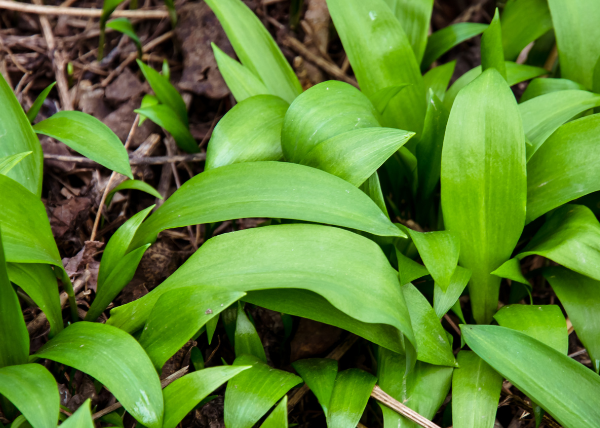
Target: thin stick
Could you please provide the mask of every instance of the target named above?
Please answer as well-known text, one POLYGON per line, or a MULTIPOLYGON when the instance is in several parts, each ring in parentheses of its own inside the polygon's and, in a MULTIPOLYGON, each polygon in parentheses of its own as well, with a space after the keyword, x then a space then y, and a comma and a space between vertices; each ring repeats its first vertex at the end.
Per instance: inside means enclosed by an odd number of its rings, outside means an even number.
MULTIPOLYGON (((93 8, 82 8, 39 5, 26 4, 10 0, 0 0, 0 9, 11 10, 26 13, 30 13, 40 15, 69 16, 96 18, 100 18, 102 14, 102 10, 93 8)), ((169 17, 168 11, 163 9, 151 10, 138 9, 136 10, 116 10, 110 15, 113 17, 122 17, 140 19, 163 19, 169 17)))
POLYGON ((371 397, 377 400, 391 409, 414 422, 424 428, 441 428, 436 424, 425 418, 418 413, 396 400, 385 392, 376 384, 371 394, 371 397))
MULTIPOLYGON (((200 162, 206 159, 206 153, 194 153, 196 154, 167 156, 158 156, 142 158, 131 157, 129 158, 131 166, 150 165, 159 165, 171 163, 186 162, 200 162)), ((65 162, 70 162, 79 164, 82 166, 88 166, 93 167, 98 165, 97 163, 87 158, 79 156, 73 156, 50 154, 44 154, 44 159, 65 162)))
MULTIPOLYGON (((111 184, 116 177, 117 173, 113 171, 105 188, 101 199, 96 217, 94 223, 90 239, 90 241, 94 241, 95 239, 98 226, 101 215, 111 184)), ((127 150, 132 140, 138 125, 141 115, 137 114, 128 135, 125 145, 125 150, 127 150)))

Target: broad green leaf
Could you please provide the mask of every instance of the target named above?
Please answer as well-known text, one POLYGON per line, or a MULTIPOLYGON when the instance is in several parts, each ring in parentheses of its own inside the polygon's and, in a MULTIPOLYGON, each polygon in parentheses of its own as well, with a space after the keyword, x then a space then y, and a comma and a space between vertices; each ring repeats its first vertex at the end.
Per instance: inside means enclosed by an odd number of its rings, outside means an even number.
POLYGON ((39 198, 42 190, 43 156, 41 146, 31 126, 29 121, 11 88, 2 76, 0 76, 0 136, 2 142, 0 146, 0 158, 30 151, 33 153, 13 168, 8 175, 39 198))
POLYGON ((163 199, 162 195, 155 189, 149 184, 139 180, 126 180, 111 190, 107 196, 106 201, 106 205, 109 205, 113 198, 115 193, 124 190, 137 190, 142 191, 151 195, 159 199, 163 199))
POLYGON ((557 129, 535 153, 527 164, 528 197, 527 210, 527 222, 530 222, 549 211, 584 195, 600 190, 600 185, 597 172, 600 165, 600 158, 596 149, 600 141, 600 115, 596 114, 566 124, 557 129))
POLYGON ((385 0, 388 5, 400 23, 413 49, 417 62, 420 63, 424 53, 427 41, 434 1, 432 0, 385 0))
MULTIPOLYGON (((0 368, 19 364, 23 364, 27 362, 29 353, 29 337, 17 295, 9 279, 5 255, 5 249, 1 239, 2 235, 0 233, 0 368)), ((0 224, 0 230, 3 234, 2 227, 0 224)))
POLYGON ((340 428, 353 427, 357 425, 361 418, 371 393, 377 381, 376 377, 364 371, 357 369, 348 369, 337 374, 332 392, 327 415, 327 424, 328 428, 340 428))
POLYGON ((216 62, 219 70, 232 94, 238 103, 248 98, 258 95, 270 93, 264 83, 246 67, 230 57, 220 49, 213 43, 211 43, 216 62))
POLYGON ((107 22, 106 26, 117 31, 126 35, 133 41, 136 46, 138 50, 138 55, 141 59, 142 47, 141 42, 135 31, 131 22, 125 17, 120 17, 107 22))
POLYGON ((56 82, 53 82, 40 93, 28 111, 27 116, 28 120, 32 123, 36 118, 42 106, 48 95, 52 89, 56 84, 56 82))
MULTIPOLYGON (((457 356, 459 367, 454 371, 452 383, 452 420, 454 428, 494 428, 497 410, 503 379, 496 371, 474 352, 461 350, 457 356)), ((464 325, 461 329, 464 335, 465 328, 464 325)))
POLYGON ((600 282, 562 267, 552 267, 545 270, 544 274, 565 309, 570 320, 574 327, 578 337, 587 349, 593 367, 596 372, 600 371, 600 282))
POLYGON ((301 383, 303 379, 290 373, 272 368, 255 357, 248 355, 243 355, 236 358, 232 366, 252 366, 231 379, 228 383, 225 394, 224 419, 226 427, 239 428, 250 428, 280 399, 293 387, 301 383))
POLYGON ((575 90, 568 90, 549 93, 536 97, 519 105, 523 126, 527 140, 532 144, 527 147, 527 160, 529 161, 533 155, 542 145, 559 127, 579 114, 587 110, 600 105, 600 96, 587 91, 575 90))
POLYGON ((584 85, 588 90, 592 89, 594 67, 600 54, 600 45, 596 42, 600 37, 600 28, 597 24, 600 20, 600 4, 594 0, 565 1, 559 0, 548 0, 548 4, 552 17, 559 55, 561 76, 584 85))
MULTIPOLYGON (((150 85, 156 96, 162 104, 168 106, 184 126, 187 129, 189 125, 187 109, 185 103, 176 88, 171 84, 166 76, 163 76, 151 67, 148 66, 138 59, 137 63, 144 76, 150 85)), ((168 128, 159 123, 159 125, 168 130, 168 128)))
POLYGON ((427 46, 421 65, 421 70, 425 71, 430 67, 432 63, 445 53, 454 47, 463 42, 482 33, 488 26, 487 24, 473 23, 456 23, 448 26, 432 34, 428 39, 427 46))
POLYGON ((324 358, 312 358, 293 362, 292 366, 311 390, 318 400, 327 418, 329 406, 335 382, 338 372, 338 361, 324 358))
POLYGON ((233 377, 250 368, 250 366, 236 365, 231 366, 223 366, 204 369, 186 375, 174 381, 163 390, 164 402, 165 407, 163 428, 175 428, 192 409, 212 392, 233 377))
POLYGON ((519 283, 525 285, 530 293, 532 289, 531 285, 527 279, 523 274, 521 270, 520 262, 518 258, 512 258, 500 266, 499 268, 492 272, 492 274, 502 278, 506 278, 519 283))
POLYGON ((488 28, 483 32, 481 40, 481 53, 482 71, 484 72, 490 68, 495 68, 506 80, 507 76, 502 43, 502 33, 498 8, 497 7, 494 16, 488 28))
POLYGON ((91 412, 91 399, 87 399, 71 416, 60 425, 60 427, 67 428, 93 428, 95 427, 91 412))
POLYGON ((85 113, 76 111, 62 111, 32 126, 36 133, 49 136, 62 142, 74 150, 102 165, 133 179, 128 154, 123 144, 110 128, 94 117, 85 113))
POLYGON ((237 357, 244 354, 253 356, 266 363, 267 363, 266 355, 260 338, 254 326, 247 316, 241 303, 238 303, 238 314, 236 319, 235 342, 235 353, 237 357))
MULTIPOLYGON (((231 291, 248 291, 278 289, 278 301, 283 305, 292 302, 287 299, 288 293, 293 294, 290 289, 307 290, 305 301, 297 304, 317 307, 322 301, 317 298, 310 302, 311 295, 318 294, 348 318, 353 319, 349 326, 357 325, 357 321, 369 324, 373 331, 369 340, 376 342, 383 341, 383 346, 393 346, 394 331, 398 341, 398 329, 413 341, 412 328, 402 293, 398 285, 397 272, 392 268, 378 245, 366 238, 342 229, 317 225, 294 224, 255 228, 217 236, 208 241, 171 276, 149 294, 131 303, 114 309, 108 322, 131 333, 138 330, 143 324, 159 296, 169 290, 180 287, 203 284, 224 287, 231 291), (382 336, 378 335, 380 331, 388 331, 387 340, 382 336), (240 275, 244 275, 244 282, 239 281, 240 275), (388 326, 378 326, 374 324, 384 324, 388 326)), ((322 314, 315 310, 310 317, 319 321, 335 315, 331 312, 322 314)), ((277 311, 303 316, 303 314, 255 303, 277 311)))
MULTIPOLYGON (((548 71, 542 68, 506 61, 505 63, 507 76, 506 80, 509 86, 512 86, 518 83, 541 76, 541 75, 548 74, 548 71)), ((444 105, 449 109, 451 108, 459 92, 466 86, 477 78, 481 73, 481 67, 479 66, 468 71, 455 81, 446 94, 444 98, 444 105)))
POLYGON ((50 335, 51 337, 63 329, 63 321, 62 317, 58 286, 55 273, 48 264, 26 263, 8 263, 8 274, 11 282, 15 283, 24 290, 31 299, 36 303, 46 316, 50 325, 50 335))
POLYGON ((396 247, 395 251, 398 264, 399 277, 401 285, 404 285, 429 274, 428 270, 422 265, 416 262, 410 258, 405 255, 396 247))
POLYGON ((134 110, 134 112, 148 118, 171 134, 180 148, 189 153, 194 153, 199 152, 198 145, 184 122, 182 122, 176 112, 169 106, 165 104, 159 104, 134 110))
POLYGON ((219 121, 214 130, 208 145, 205 168, 207 170, 235 163, 258 161, 277 161, 283 158, 281 143, 281 133, 284 117, 289 104, 279 97, 270 95, 257 95, 243 100, 236 105, 219 121))
POLYGON ((468 345, 483 359, 531 399, 542 407, 562 425, 567 428, 592 427, 600 427, 600 409, 595 401, 589 398, 600 396, 600 377, 578 362, 521 332, 498 326, 470 325, 461 327, 462 334, 468 345))
POLYGON ((276 407, 262 424, 260 428, 288 428, 287 405, 287 396, 286 394, 276 407))
POLYGON ((400 23, 384 0, 372 0, 368 2, 361 0, 328 0, 327 4, 332 18, 360 87, 369 98, 382 89, 407 84, 411 85, 401 91, 390 103, 384 113, 382 125, 421 133, 425 114, 425 89, 419 67, 409 40, 400 23))
MULTIPOLYGON (((156 96, 149 94, 145 94, 147 95, 144 95, 141 102, 140 109, 147 107, 158 105, 160 102, 156 96)), ((143 115, 140 114, 139 126, 140 126, 144 123, 147 118, 143 115)))
POLYGON ((374 173, 359 187, 369 198, 373 200, 376 204, 389 219, 389 216, 382 191, 380 182, 378 174, 374 173))
MULTIPOLYGON (((456 64, 456 60, 455 60, 431 69, 423 76, 425 86, 427 93, 428 101, 432 99, 431 91, 441 100, 443 101, 447 89, 455 69, 456 64)), ((427 121, 427 116, 425 119, 425 124, 427 121)))
POLYGON ((294 72, 270 34, 255 14, 240 0, 207 0, 207 4, 214 12, 226 33, 230 42, 242 64, 253 74, 261 80, 268 90, 270 94, 278 96, 290 103, 302 92, 302 88, 294 72))
POLYGON ((163 419, 163 399, 160 381, 151 361, 142 348, 134 338, 122 330, 105 324, 84 322, 82 321, 71 325, 45 344, 33 357, 46 358, 74 368, 90 375, 106 386, 129 413, 147 428, 161 428, 163 419))
POLYGON ((515 304, 502 307, 493 317, 500 326, 510 328, 526 334, 566 355, 568 352, 568 332, 566 320, 559 306, 555 305, 526 305, 515 304))
POLYGON ((417 344, 417 356, 418 360, 437 365, 453 367, 456 364, 451 345, 441 324, 435 312, 427 300, 411 283, 406 283, 402 288, 410 316, 417 344))
POLYGON ((0 174, 7 175, 9 171, 26 157, 34 152, 30 151, 29 152, 25 152, 7 156, 0 158, 0 174))
POLYGON ((504 8, 501 19, 503 48, 505 58, 512 61, 516 60, 520 53, 527 45, 540 37, 553 28, 547 0, 508 0, 504 8))
POLYGON ((16 406, 33 428, 55 428, 58 422, 60 397, 56 381, 50 372, 40 364, 23 364, 0 368, 0 393, 16 406))
POLYGON ((176 227, 236 219, 257 217, 286 218, 312 222, 330 224, 360 230, 381 236, 399 236, 403 235, 363 192, 342 179, 310 167, 288 163, 272 162, 254 162, 234 164, 201 173, 188 181, 165 202, 140 228, 129 248, 135 248, 145 243, 153 242, 160 231, 176 227))
MULTIPOLYGON (((431 420, 443 403, 450 389, 453 370, 451 367, 436 366, 418 361, 411 372, 406 373, 406 356, 382 348, 378 349, 377 369, 378 383, 383 390, 394 398, 426 418, 431 420)), ((418 428, 418 425, 385 406, 380 405, 383 414, 385 427, 412 428, 418 428)))
POLYGON ((433 307, 438 318, 441 319, 458 301, 468 283, 472 273, 467 269, 457 266, 453 274, 449 285, 445 291, 436 283, 434 286, 434 303, 433 307))
POLYGON ((530 82, 520 99, 520 103, 524 102, 539 96, 554 92, 569 90, 585 90, 584 86, 569 79, 555 78, 536 78, 530 82))
POLYGON ((442 151, 441 188, 442 208, 446 229, 457 234, 460 241, 460 265, 472 271, 469 288, 475 321, 482 323, 489 323, 497 307, 500 279, 489 274, 509 258, 522 232, 525 222, 526 191, 525 144, 519 111, 512 91, 499 73, 494 70, 488 70, 460 92, 450 114, 442 151))
POLYGON ((397 96, 400 92, 408 86, 410 86, 406 84, 395 86, 385 88, 378 91, 369 97, 373 105, 380 114, 382 114, 388 106, 392 99, 397 96))

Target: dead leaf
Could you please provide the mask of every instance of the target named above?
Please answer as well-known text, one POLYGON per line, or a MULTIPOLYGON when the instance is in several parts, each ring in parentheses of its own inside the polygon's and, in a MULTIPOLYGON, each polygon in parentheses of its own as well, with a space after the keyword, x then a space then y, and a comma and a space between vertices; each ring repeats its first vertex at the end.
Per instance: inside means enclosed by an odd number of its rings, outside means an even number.
POLYGON ((125 68, 121 74, 105 89, 105 98, 113 102, 124 102, 137 97, 145 91, 147 91, 146 87, 131 71, 129 68, 125 68))

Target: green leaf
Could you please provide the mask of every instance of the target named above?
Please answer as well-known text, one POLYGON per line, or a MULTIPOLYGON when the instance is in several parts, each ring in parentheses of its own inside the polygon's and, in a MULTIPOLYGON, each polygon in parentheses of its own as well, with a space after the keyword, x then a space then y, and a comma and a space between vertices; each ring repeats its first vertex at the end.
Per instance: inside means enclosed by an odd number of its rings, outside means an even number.
POLYGON ((509 0, 506 4, 504 8, 501 21, 503 49, 505 58, 512 61, 516 60, 520 53, 526 46, 552 29, 552 21, 548 7, 547 0, 509 0))
POLYGON ((399 277, 401 285, 404 285, 429 274, 428 270, 422 265, 418 263, 406 256, 396 247, 395 251, 398 264, 399 277))
POLYGON ((55 428, 58 422, 60 397, 56 381, 50 372, 40 364, 23 364, 0 368, 0 393, 16 406, 33 428, 55 428))
POLYGON ((549 211, 584 195, 600 190, 597 173, 600 162, 600 158, 595 150, 600 140, 600 115, 596 114, 566 124, 557 129, 535 153, 527 164, 528 184, 527 223, 549 211))
POLYGON ((93 428, 95 427, 91 412, 91 399, 88 398, 69 418, 60 425, 60 427, 67 428, 93 428))
POLYGON ((220 49, 213 42, 211 44, 217 64, 220 72, 227 85, 235 99, 239 103, 246 99, 257 95, 270 94, 269 90, 261 80, 246 67, 230 57, 220 49))
POLYGON ((525 144, 519 112, 513 93, 500 74, 494 70, 488 70, 460 92, 450 114, 442 151, 441 192, 442 208, 446 229, 457 234, 461 243, 459 263, 472 272, 469 288, 474 317, 477 322, 488 323, 497 308, 500 279, 489 274, 509 258, 522 232, 525 222, 526 191, 525 144))
POLYGON ((410 85, 406 84, 395 86, 385 88, 378 91, 369 97, 373 105, 380 114, 382 114, 388 106, 392 100, 394 98, 404 89, 410 85))
POLYGON ((107 20, 109 16, 113 13, 117 6, 121 4, 124 0, 105 0, 103 1, 102 12, 102 17, 106 20, 107 20))
POLYGON ((304 381, 317 398, 327 418, 329 411, 328 411, 335 382, 338 372, 338 361, 324 358, 312 358, 293 362, 292 366, 304 381))
POLYGON ((128 153, 123 144, 110 128, 94 117, 85 113, 76 111, 62 111, 32 126, 36 133, 49 136, 62 142, 79 153, 110 169, 120 173, 132 179, 133 177, 129 163, 128 153))
MULTIPOLYGON (((412 371, 406 374, 406 356, 384 349, 379 347, 378 351, 377 368, 378 384, 384 391, 416 412, 428 419, 432 420, 448 394, 451 384, 453 368, 433 365, 418 361, 412 371)), ((400 415, 386 406, 380 405, 383 415, 385 427, 412 428, 418 427, 415 423, 400 415)))
POLYGON ((445 53, 454 47, 463 42, 482 33, 488 26, 487 24, 473 23, 456 23, 448 26, 432 34, 428 39, 427 46, 421 65, 421 70, 425 71, 430 67, 432 63, 445 53))
POLYGON ((366 407, 368 400, 377 380, 374 376, 364 371, 357 369, 348 369, 337 374, 332 392, 327 415, 327 424, 328 428, 338 428, 355 427, 358 423, 366 407))
POLYGON ((568 332, 566 320, 559 306, 555 305, 526 305, 515 304, 502 307, 493 317, 500 326, 509 328, 526 334, 566 355, 568 352, 568 332))
POLYGON ((260 338, 254 326, 247 316, 243 308, 242 304, 238 302, 238 312, 236 320, 235 339, 235 353, 237 357, 244 354, 253 356, 266 363, 267 363, 266 355, 260 338))
POLYGON ((243 100, 233 107, 218 123, 213 132, 207 148, 205 170, 212 169, 235 163, 258 161, 275 161, 282 160, 281 133, 284 117, 289 104, 279 97, 270 95, 257 95, 243 100))
POLYGON ((283 398, 263 423, 260 428, 288 428, 287 405, 287 395, 283 397, 283 398))
MULTIPOLYGON (((324 313, 314 310, 310 318, 320 321, 334 316, 334 307, 350 320, 348 329, 352 331, 358 321, 369 324, 373 336, 368 339, 397 350, 398 330, 402 331, 412 342, 413 336, 410 321, 402 293, 398 286, 397 272, 392 268, 378 245, 368 239, 348 231, 326 226, 294 224, 255 228, 217 236, 208 241, 173 275, 147 295, 131 303, 114 309, 108 322, 132 333, 142 326, 159 296, 171 289, 193 285, 204 284, 223 287, 230 291, 245 291, 278 289, 276 301, 283 306, 292 302, 286 296, 295 294, 289 289, 307 290, 305 301, 299 301, 297 306, 318 307, 324 301, 311 297, 315 293, 330 302, 330 312, 324 313), (240 275, 245 275, 243 283, 239 281, 240 275)), ((302 316, 306 316, 291 310, 295 305, 280 309, 256 303, 277 311, 302 316)))
MULTIPOLYGON (((50 335, 51 337, 63 329, 63 322, 57 281, 55 273, 48 264, 24 263, 8 263, 8 274, 11 282, 15 283, 24 290, 46 315, 50 325, 50 335)), ((30 341, 27 335, 27 341, 30 341)))
POLYGON ((461 327, 463 337, 469 346, 484 360, 503 375, 521 391, 542 407, 562 425, 568 428, 589 427, 600 427, 600 409, 590 397, 600 396, 600 377, 576 361, 523 333, 499 326, 470 325, 461 327))
POLYGON ((563 124, 582 112, 600 105, 600 96, 587 91, 573 90, 562 91, 554 92, 542 95, 520 104, 519 108, 523 122, 523 126, 527 140, 532 144, 527 147, 527 160, 530 160, 533 155, 552 134, 563 124))
POLYGON ((372 0, 368 2, 361 0, 328 0, 327 5, 339 36, 361 89, 369 98, 382 89, 407 84, 411 85, 401 91, 390 103, 384 113, 382 125, 421 133, 425 114, 425 89, 419 67, 409 40, 400 23, 384 0, 372 0))
POLYGON ((250 428, 284 395, 293 387, 301 383, 303 379, 290 373, 272 368, 251 355, 243 355, 236 358, 233 364, 234 367, 251 365, 251 367, 232 378, 228 383, 225 394, 224 419, 226 427, 245 428, 250 428))
MULTIPOLYGON (((141 102, 140 109, 153 106, 158 105, 160 102, 156 96, 148 94, 147 94, 145 95, 144 95, 141 102)), ((147 118, 146 116, 142 115, 140 115, 139 125, 137 126, 141 126, 144 123, 147 118)))
POLYGON ((507 75, 502 44, 502 33, 498 8, 497 7, 494 16, 488 28, 483 32, 481 40, 481 53, 482 71, 484 72, 490 68, 494 68, 506 79, 507 75))
MULTIPOLYGON (((147 80, 159 101, 163 104, 170 108, 187 130, 189 126, 187 108, 181 96, 175 87, 169 82, 168 78, 160 74, 152 68, 148 66, 138 59, 137 63, 145 78, 147 80)), ((159 125, 171 132, 168 128, 159 123, 159 125)))
POLYGON ((106 205, 109 206, 115 193, 120 191, 129 189, 142 191, 162 200, 163 198, 161 194, 149 184, 139 180, 131 180, 127 180, 121 183, 110 191, 107 196, 106 201, 106 205))
POLYGON ((204 369, 186 375, 174 381, 163 390, 165 411, 163 428, 175 428, 192 409, 212 392, 233 377, 250 368, 250 366, 235 365, 231 366, 223 366, 204 369))
POLYGON ((561 76, 584 85, 589 91, 593 86, 593 77, 594 67, 600 54, 600 44, 596 43, 600 36, 600 29, 597 24, 600 20, 600 4, 594 0, 581 0, 574 2, 567 2, 559 0, 548 0, 548 4, 552 17, 559 55, 561 76))
POLYGON ((532 289, 531 285, 527 279, 523 274, 521 270, 520 262, 518 258, 512 258, 500 266, 499 268, 492 272, 492 274, 502 278, 506 278, 524 285, 530 293, 532 289))
POLYGON ((7 156, 0 158, 0 174, 7 175, 9 171, 26 157, 34 152, 30 151, 29 152, 19 153, 12 155, 7 156))
POLYGON ((568 315, 580 340, 588 351, 593 367, 597 373, 600 369, 600 282, 562 267, 552 267, 544 270, 544 276, 549 282, 568 315))
POLYGON ((424 53, 427 41, 434 1, 432 0, 385 0, 388 5, 400 23, 413 49, 417 62, 420 63, 424 53))
POLYGON ((0 238, 0 368, 7 366, 27 363, 29 352, 29 337, 25 322, 21 311, 21 307, 16 293, 9 279, 5 255, 5 249, 0 238))
POLYGON ((302 88, 294 72, 270 34, 255 14, 241 0, 208 0, 207 3, 216 15, 237 55, 243 65, 264 83, 270 94, 278 96, 290 103, 302 92, 302 88))
POLYGON ((53 82, 40 93, 30 108, 27 113, 27 117, 29 122, 33 123, 37 116, 44 102, 52 89, 56 84, 56 82, 53 82))
POLYGON ((380 182, 378 174, 374 172, 359 188, 370 197, 389 219, 389 216, 382 191, 380 182))
POLYGON ((321 223, 326 223, 359 230, 382 236, 399 236, 403 235, 364 193, 342 179, 310 167, 287 163, 271 162, 254 162, 230 165, 204 172, 189 180, 164 203, 140 228, 129 248, 135 248, 145 243, 153 242, 160 231, 170 228, 242 218, 260 217, 285 218, 321 223))
POLYGON ((8 175, 39 198, 42 190, 43 155, 40 143, 33 130, 27 117, 12 90, 5 80, 3 76, 0 76, 0 133, 2 141, 0 145, 0 157, 4 157, 30 151, 34 153, 14 167, 8 175))
MULTIPOLYGON (((506 80, 509 86, 512 86, 518 83, 541 76, 541 75, 548 74, 548 71, 542 68, 506 61, 505 64, 507 76, 506 80)), ((458 93, 466 86, 477 78, 481 73, 481 67, 479 66, 468 71, 455 81, 446 94, 444 101, 444 105, 450 110, 458 93)))
MULTIPOLYGON (((427 93, 428 101, 432 99, 431 90, 439 99, 443 101, 447 89, 454 72, 456 64, 456 60, 452 61, 429 70, 423 77, 427 93)), ((427 118, 426 116, 425 122, 427 122, 427 118)))
POLYGON ((411 283, 406 283, 402 288, 410 316, 417 344, 417 356, 418 360, 432 364, 451 367, 456 364, 451 345, 448 340, 445 332, 435 312, 426 299, 411 283))
POLYGON ((457 266, 453 274, 449 285, 445 291, 436 283, 434 286, 434 309, 438 318, 441 319, 458 301, 468 283, 472 273, 467 269, 457 266))
POLYGON ((129 413, 147 428, 161 428, 163 419, 163 399, 160 381, 151 361, 142 348, 134 338, 120 329, 100 323, 79 322, 71 325, 45 344, 33 357, 46 358, 74 368, 90 375, 105 385, 129 413))
POLYGON ((136 46, 138 50, 139 57, 141 58, 142 47, 141 42, 134 29, 130 21, 124 17, 119 18, 107 22, 106 26, 113 29, 126 35, 133 41, 136 46))
POLYGON ((146 117, 164 129, 171 134, 180 148, 189 153, 195 153, 199 152, 199 149, 195 139, 190 132, 187 126, 180 118, 174 110, 169 106, 165 104, 159 104, 134 110, 134 112, 146 117))
POLYGON ((569 79, 555 78, 536 78, 530 82, 520 99, 520 103, 524 102, 539 96, 554 92, 569 90, 585 90, 584 86, 569 79))
MULTIPOLYGON (((495 423, 497 410, 503 379, 496 371, 474 352, 461 350, 458 355, 459 368, 455 369, 452 382, 452 420, 454 428, 493 428, 495 423)), ((464 336, 465 329, 470 327, 460 326, 464 336)))

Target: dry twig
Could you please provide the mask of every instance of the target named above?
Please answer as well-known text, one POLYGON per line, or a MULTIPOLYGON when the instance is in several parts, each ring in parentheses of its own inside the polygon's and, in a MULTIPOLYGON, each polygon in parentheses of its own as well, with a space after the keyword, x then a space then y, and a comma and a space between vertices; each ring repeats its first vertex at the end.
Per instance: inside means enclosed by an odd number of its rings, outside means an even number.
MULTIPOLYGON (((30 13, 40 15, 71 16, 93 18, 100 18, 102 14, 102 9, 86 8, 81 8, 54 6, 48 6, 40 4, 32 4, 22 3, 10 0, 0 0, 0 9, 11 10, 26 13, 30 13)), ((135 10, 115 10, 111 16, 115 18, 122 17, 140 19, 164 19, 169 17, 168 11, 164 9, 151 10, 145 9, 139 9, 135 10)))
POLYGON ((427 428, 440 428, 439 426, 398 401, 386 393, 376 384, 370 396, 403 416, 411 420, 422 427, 427 428))

